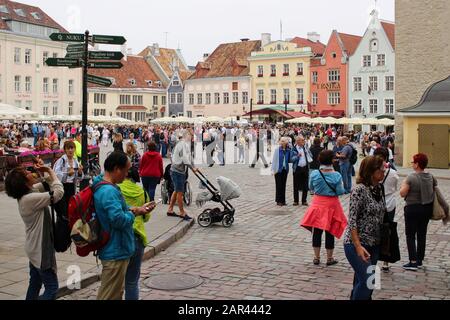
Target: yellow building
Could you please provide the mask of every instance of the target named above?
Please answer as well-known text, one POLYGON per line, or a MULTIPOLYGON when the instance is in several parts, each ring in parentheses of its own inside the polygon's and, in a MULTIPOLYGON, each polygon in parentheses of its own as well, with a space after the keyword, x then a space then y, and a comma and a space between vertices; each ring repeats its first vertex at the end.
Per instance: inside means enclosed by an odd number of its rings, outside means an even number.
POLYGON ((403 109, 399 111, 399 115, 403 117, 403 166, 408 166, 411 161, 413 156, 419 152, 427 155, 429 159, 429 167, 434 168, 448 169, 450 165, 450 136, 449 132, 450 126, 450 76, 444 80, 438 82, 432 85, 424 94, 421 101, 415 106, 403 109))
MULTIPOLYGON (((312 47, 326 47, 317 40, 313 41, 303 39, 303 43, 290 42, 286 41, 270 41, 270 34, 263 34, 262 41, 262 46, 260 51, 252 52, 251 56, 248 58, 252 83, 253 111, 254 110, 270 107, 278 107, 287 105, 288 109, 298 112, 307 112, 308 98, 310 94, 310 63, 311 59, 315 54, 312 47)), ((298 40, 302 38, 294 38, 298 40)))

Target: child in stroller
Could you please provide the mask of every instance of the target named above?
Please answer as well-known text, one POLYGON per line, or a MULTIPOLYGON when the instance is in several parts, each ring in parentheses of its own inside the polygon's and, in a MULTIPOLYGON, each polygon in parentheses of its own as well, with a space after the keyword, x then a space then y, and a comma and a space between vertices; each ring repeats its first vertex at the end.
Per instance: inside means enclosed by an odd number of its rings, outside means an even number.
MULTIPOLYGON (((172 196, 173 191, 174 193, 174 188, 172 180, 170 171, 171 167, 171 164, 168 164, 165 169, 164 172, 164 176, 163 174, 164 181, 161 185, 161 193, 162 203, 164 204, 168 204, 172 196)), ((186 170, 186 174, 185 191, 183 197, 184 203, 189 207, 192 202, 192 190, 188 180, 189 176, 188 173, 188 169, 186 170)))

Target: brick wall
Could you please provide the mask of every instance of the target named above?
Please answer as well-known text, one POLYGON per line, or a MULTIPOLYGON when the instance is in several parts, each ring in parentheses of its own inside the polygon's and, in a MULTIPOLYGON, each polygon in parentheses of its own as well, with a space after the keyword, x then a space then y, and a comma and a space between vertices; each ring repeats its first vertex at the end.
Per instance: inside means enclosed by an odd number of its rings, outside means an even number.
MULTIPOLYGON (((431 84, 450 75, 450 19, 450 0, 396 0, 396 101, 397 110, 412 106, 418 103, 424 92, 431 84)), ((403 120, 397 116, 396 129, 396 143, 397 161, 400 165, 403 161, 403 120)))

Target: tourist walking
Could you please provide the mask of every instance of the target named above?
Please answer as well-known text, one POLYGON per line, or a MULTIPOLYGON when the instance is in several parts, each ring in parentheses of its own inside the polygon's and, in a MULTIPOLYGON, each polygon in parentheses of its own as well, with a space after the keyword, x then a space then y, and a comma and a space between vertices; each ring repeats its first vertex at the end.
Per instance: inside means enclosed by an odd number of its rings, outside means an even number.
POLYGON ((142 178, 142 181, 144 188, 148 193, 152 202, 154 199, 157 185, 159 184, 164 174, 163 165, 163 160, 161 154, 157 152, 157 148, 155 142, 151 141, 148 145, 148 150, 142 157, 139 168, 139 173, 142 178))
POLYGON ((409 174, 403 183, 400 190, 400 196, 404 198, 406 203, 404 210, 406 239, 409 257, 409 262, 402 267, 406 270, 415 271, 419 268, 423 268, 423 261, 425 257, 427 227, 433 211, 433 204, 435 193, 435 189, 437 185, 437 180, 433 177, 431 173, 425 172, 428 165, 428 157, 424 154, 419 153, 414 155, 412 164, 414 173, 409 174))
POLYGON ((362 161, 356 183, 357 183, 350 196, 348 224, 344 237, 344 250, 348 261, 355 272, 351 300, 370 300, 372 295, 373 287, 368 283, 368 279, 373 276, 380 252, 379 248, 380 242, 380 230, 386 209, 381 184, 385 175, 385 168, 383 159, 379 157, 369 156, 362 161))
POLYGON ((287 178, 289 171, 289 164, 291 161, 291 151, 288 147, 289 141, 287 137, 282 137, 279 142, 280 146, 275 150, 272 163, 272 172, 275 178, 276 192, 275 200, 278 206, 286 206, 286 186, 287 178))
POLYGON ((330 150, 323 150, 318 157, 318 161, 320 165, 319 170, 312 171, 309 182, 309 187, 314 193, 311 204, 306 212, 301 224, 301 226, 306 228, 311 231, 313 236, 312 243, 315 255, 313 262, 316 266, 320 264, 320 255, 323 231, 325 231, 325 247, 327 251, 327 267, 339 263, 334 259, 333 254, 335 246, 335 241, 334 237, 341 238, 347 224, 347 220, 344 213, 342 206, 339 200, 339 196, 344 194, 343 182, 340 173, 334 171, 332 164, 333 160, 333 152, 330 150))

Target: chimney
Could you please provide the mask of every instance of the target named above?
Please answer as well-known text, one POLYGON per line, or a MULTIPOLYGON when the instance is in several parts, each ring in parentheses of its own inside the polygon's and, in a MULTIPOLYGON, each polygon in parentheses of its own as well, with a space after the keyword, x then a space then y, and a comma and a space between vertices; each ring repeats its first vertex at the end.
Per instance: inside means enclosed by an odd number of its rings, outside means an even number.
POLYGON ((203 62, 205 62, 209 56, 209 53, 204 53, 203 56, 203 62))
POLYGON ((244 38, 240 39, 242 42, 248 42, 249 40, 249 38, 244 38))
POLYGON ((155 56, 159 56, 160 54, 159 48, 159 44, 157 43, 153 43, 153 55, 155 56))
POLYGON ((261 46, 265 46, 271 42, 271 34, 269 33, 262 33, 261 39, 262 43, 261 41, 261 46))
POLYGON ((320 34, 319 34, 316 32, 308 32, 307 35, 307 39, 313 42, 319 42, 320 40, 320 34))

